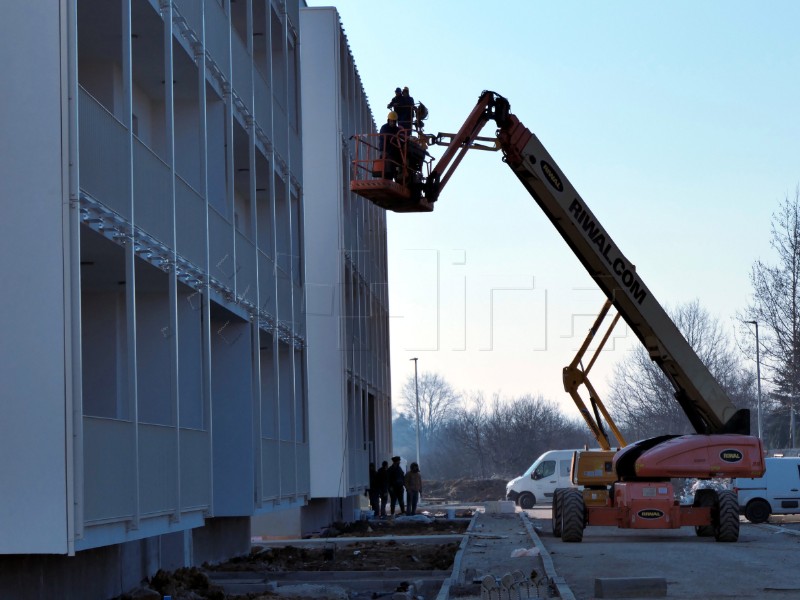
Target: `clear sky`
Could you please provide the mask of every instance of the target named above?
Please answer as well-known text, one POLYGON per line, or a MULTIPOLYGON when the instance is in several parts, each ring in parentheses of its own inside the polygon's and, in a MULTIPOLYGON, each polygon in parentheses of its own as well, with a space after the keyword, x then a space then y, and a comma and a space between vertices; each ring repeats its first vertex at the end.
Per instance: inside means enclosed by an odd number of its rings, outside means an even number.
MULTIPOLYGON (((749 271, 755 259, 770 259, 770 216, 781 200, 800 183, 800 2, 793 0, 760 2, 732 0, 650 2, 417 0, 342 0, 335 2, 308 1, 311 6, 336 5, 378 126, 385 121, 386 106, 396 86, 409 86, 412 96, 430 109, 426 132, 456 132, 485 88, 509 98, 512 112, 540 139, 658 300, 667 307, 695 299, 728 326, 750 298, 749 271)), ((412 357, 419 357, 419 371, 437 371, 457 389, 513 396, 539 393, 562 404, 571 416, 578 416, 561 385, 561 368, 570 362, 604 298, 529 195, 496 153, 472 152, 447 184, 433 214, 388 215, 393 397, 397 406, 402 384, 413 371, 412 357)), ((614 345, 595 367, 593 381, 602 395, 613 365, 636 340, 620 325, 614 345)))

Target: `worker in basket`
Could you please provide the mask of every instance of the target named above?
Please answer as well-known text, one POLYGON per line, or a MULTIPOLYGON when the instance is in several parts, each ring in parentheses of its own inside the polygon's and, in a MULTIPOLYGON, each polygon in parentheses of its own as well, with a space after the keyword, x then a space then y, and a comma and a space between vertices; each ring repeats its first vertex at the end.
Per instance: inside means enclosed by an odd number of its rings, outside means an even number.
POLYGON ((380 128, 379 143, 379 154, 381 159, 383 159, 383 168, 378 170, 383 178, 388 179, 393 179, 397 176, 401 158, 398 137, 399 128, 397 124, 398 116, 393 110, 387 114, 387 122, 380 128))
POLYGON ((410 96, 409 89, 406 85, 401 91, 399 87, 395 91, 395 95, 386 107, 395 111, 399 118, 398 126, 402 129, 407 130, 407 135, 411 135, 415 112, 415 103, 414 98, 410 96))

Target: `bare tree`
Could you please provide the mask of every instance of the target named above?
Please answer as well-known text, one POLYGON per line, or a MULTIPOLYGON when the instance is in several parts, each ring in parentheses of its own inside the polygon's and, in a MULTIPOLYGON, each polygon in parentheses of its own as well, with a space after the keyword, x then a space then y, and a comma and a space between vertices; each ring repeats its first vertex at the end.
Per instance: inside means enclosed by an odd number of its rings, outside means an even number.
POLYGON ((486 479, 492 474, 485 447, 485 436, 486 412, 483 405, 480 403, 471 408, 459 407, 454 414, 428 443, 426 447, 425 462, 429 471, 433 476, 447 479, 464 477, 486 479))
POLYGON ((774 415, 769 415, 788 425, 782 431, 773 424, 767 428, 772 432, 773 444, 795 447, 794 407, 797 403, 800 369, 800 187, 797 187, 793 198, 787 195, 772 218, 770 244, 778 256, 774 266, 758 259, 752 266, 750 277, 753 290, 752 302, 741 316, 744 325, 748 321, 757 321, 759 325, 761 358, 764 369, 764 379, 772 384, 773 390, 771 397, 774 415))
MULTIPOLYGON (((691 424, 675 398, 675 390, 660 368, 652 361, 643 346, 636 346, 626 358, 615 366, 610 387, 609 399, 612 415, 628 436, 635 440, 667 433, 693 433, 691 424)), ((734 343, 726 333, 719 320, 711 316, 700 304, 698 299, 670 311, 673 321, 711 373, 739 407, 750 407, 753 403, 753 374, 743 367, 734 343)))
POLYGON ((427 472, 433 476, 442 478, 471 477, 489 478, 494 477, 508 478, 524 471, 536 457, 546 450, 578 447, 591 442, 589 432, 576 420, 570 420, 560 410, 558 405, 539 396, 526 396, 502 400, 497 393, 488 402, 481 391, 470 395, 470 406, 459 405, 442 426, 428 441, 424 455, 427 472))
POLYGON ((558 405, 540 395, 534 396, 528 395, 501 402, 498 396, 494 397, 485 428, 485 447, 494 473, 509 475, 520 474, 538 455, 547 450, 575 447, 586 442, 588 432, 575 421, 570 421, 561 411, 558 405))
MULTIPOLYGON (((453 414, 460 401, 460 397, 439 373, 423 372, 418 375, 419 409, 419 429, 421 443, 427 443, 443 426, 453 414)), ((405 382, 402 389, 401 395, 403 402, 400 408, 414 420, 416 428, 416 413, 417 409, 416 398, 415 378, 411 375, 405 382)))
POLYGON ((466 458, 468 463, 463 465, 463 471, 472 472, 481 478, 486 478, 489 474, 488 456, 486 446, 485 433, 488 417, 483 392, 472 394, 471 402, 472 408, 462 408, 456 411, 454 416, 448 424, 446 438, 451 442, 450 455, 466 458))

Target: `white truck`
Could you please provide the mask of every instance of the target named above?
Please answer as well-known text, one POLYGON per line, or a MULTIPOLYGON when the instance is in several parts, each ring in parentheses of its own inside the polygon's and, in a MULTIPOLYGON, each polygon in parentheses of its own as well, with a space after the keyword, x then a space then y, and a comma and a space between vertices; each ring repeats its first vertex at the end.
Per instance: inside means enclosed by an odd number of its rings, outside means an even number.
POLYGON ((509 481, 506 487, 506 496, 507 500, 513 501, 524 509, 533 508, 537 503, 541 504, 544 501, 552 502, 554 490, 558 488, 574 487, 570 479, 570 467, 575 450, 552 450, 544 453, 534 461, 524 474, 509 481))
POLYGON ((770 457, 765 459, 766 465, 766 471, 762 477, 756 478, 736 478, 733 482, 734 490, 737 494, 740 510, 751 523, 762 523, 767 521, 771 514, 800 514, 800 457, 770 457))

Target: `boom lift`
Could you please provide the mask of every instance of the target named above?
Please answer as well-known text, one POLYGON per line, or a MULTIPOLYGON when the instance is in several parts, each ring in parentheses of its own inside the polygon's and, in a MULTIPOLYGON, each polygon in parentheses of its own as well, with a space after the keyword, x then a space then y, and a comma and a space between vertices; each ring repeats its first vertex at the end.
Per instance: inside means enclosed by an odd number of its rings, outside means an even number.
MULTIPOLYGON (((694 505, 680 505, 675 500, 670 478, 760 477, 765 470, 761 440, 750 435, 749 410, 738 411, 639 276, 633 263, 626 258, 540 142, 510 111, 509 101, 494 92, 485 91, 457 134, 412 137, 405 142, 414 145, 415 155, 427 157, 425 145, 436 144, 448 146, 433 169, 429 157, 400 164, 401 177, 391 182, 374 167, 380 158, 369 152, 368 136, 358 136, 351 189, 386 209, 401 212, 429 212, 466 152, 471 149, 500 150, 504 160, 546 215, 614 307, 672 383, 677 400, 697 433, 693 435, 666 435, 640 441, 612 453, 607 436, 592 429, 606 453, 577 454, 573 460, 573 481, 590 481, 584 490, 562 488, 553 499, 553 532, 565 542, 580 542, 586 525, 615 525, 622 528, 659 529, 694 525, 698 535, 713 535, 719 542, 737 541, 739 530, 738 503, 734 492, 706 490, 696 496, 694 505), (493 119, 498 127, 495 138, 478 137, 484 126, 493 119)), ((579 385, 587 379, 572 365, 565 370, 565 379, 577 376, 579 385)))

